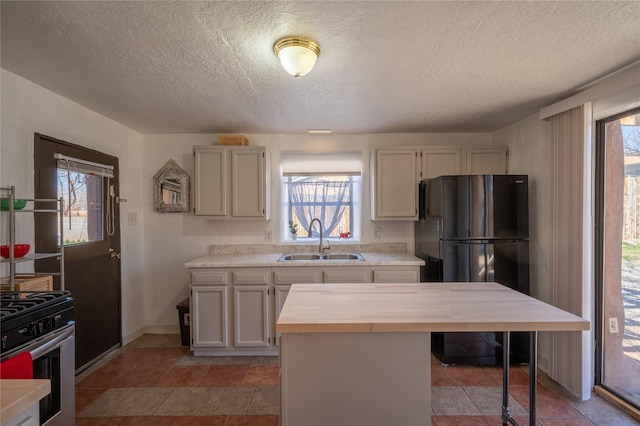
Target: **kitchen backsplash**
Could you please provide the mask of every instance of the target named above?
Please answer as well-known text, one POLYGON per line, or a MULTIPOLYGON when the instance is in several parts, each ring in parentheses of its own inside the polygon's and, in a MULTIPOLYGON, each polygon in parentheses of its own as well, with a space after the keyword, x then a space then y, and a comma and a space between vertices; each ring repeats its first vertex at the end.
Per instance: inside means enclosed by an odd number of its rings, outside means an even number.
MULTIPOLYGON (((289 244, 285 245, 269 244, 247 245, 213 245, 209 246, 209 255, 224 254, 256 254, 279 253, 305 253, 318 251, 318 243, 306 245, 293 245, 289 244)), ((330 252, 364 252, 387 253, 407 253, 407 243, 380 243, 358 244, 344 244, 331 244, 330 252)))

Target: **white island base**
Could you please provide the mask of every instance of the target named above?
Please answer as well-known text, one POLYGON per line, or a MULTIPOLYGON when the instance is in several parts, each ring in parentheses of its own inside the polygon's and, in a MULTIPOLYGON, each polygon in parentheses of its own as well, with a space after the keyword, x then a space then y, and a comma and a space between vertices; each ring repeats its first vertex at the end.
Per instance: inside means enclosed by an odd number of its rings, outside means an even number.
POLYGON ((429 332, 358 333, 346 332, 342 333, 282 333, 280 357, 281 367, 282 411, 281 426, 359 426, 387 426, 391 425, 416 426, 430 425, 431 409, 430 366, 431 360, 429 332))

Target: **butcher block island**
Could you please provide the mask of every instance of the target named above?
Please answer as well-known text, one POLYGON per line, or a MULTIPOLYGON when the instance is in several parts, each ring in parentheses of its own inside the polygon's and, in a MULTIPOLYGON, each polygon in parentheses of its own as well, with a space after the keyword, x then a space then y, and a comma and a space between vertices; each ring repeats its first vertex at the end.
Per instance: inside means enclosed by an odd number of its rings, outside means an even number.
MULTIPOLYGON (((532 353, 536 347, 535 342, 538 331, 581 331, 589 329, 589 322, 579 317, 496 283, 376 283, 372 284, 293 284, 277 322, 277 331, 281 333, 280 350, 281 374, 281 422, 282 426, 301 425, 401 425, 406 426, 431 425, 430 332, 504 331, 507 340, 511 331, 532 331, 532 353)), ((508 367, 505 371, 506 394, 503 403, 503 416, 509 416, 508 397, 508 367)), ((530 424, 535 425, 535 391, 531 395, 530 424)), ((535 390, 535 356, 533 356, 531 381, 535 390)))

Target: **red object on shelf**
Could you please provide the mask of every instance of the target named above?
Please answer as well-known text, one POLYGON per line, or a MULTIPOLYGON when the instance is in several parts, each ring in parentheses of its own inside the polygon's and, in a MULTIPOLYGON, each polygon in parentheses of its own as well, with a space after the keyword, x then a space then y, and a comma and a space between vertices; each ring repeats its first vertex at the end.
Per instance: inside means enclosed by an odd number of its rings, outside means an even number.
MULTIPOLYGON (((14 258, 18 258, 22 257, 28 253, 30 249, 30 244, 14 244, 14 258)), ((2 245, 0 248, 0 256, 6 258, 10 258, 9 245, 2 245)))
POLYGON ((29 352, 24 352, 5 361, 0 364, 0 379, 33 379, 33 363, 31 355, 29 352))

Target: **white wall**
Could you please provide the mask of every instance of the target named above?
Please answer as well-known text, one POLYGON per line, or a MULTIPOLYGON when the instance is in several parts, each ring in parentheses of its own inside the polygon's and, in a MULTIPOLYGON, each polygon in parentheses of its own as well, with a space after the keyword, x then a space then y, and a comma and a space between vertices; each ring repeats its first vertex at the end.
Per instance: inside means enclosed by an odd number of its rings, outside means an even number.
MULTIPOLYGON (((157 213, 153 211, 152 176, 172 157, 193 177, 192 146, 197 145, 211 145, 218 135, 142 135, 94 112, 5 70, 1 70, 1 94, 0 185, 16 185, 19 195, 26 197, 33 196, 33 135, 37 132, 119 157, 121 178, 121 196, 129 201, 120 205, 122 233, 122 303, 123 335, 125 343, 145 332, 179 330, 176 304, 188 295, 188 275, 183 266, 186 261, 206 254, 211 244, 250 244, 265 243, 265 230, 270 229, 276 244, 279 236, 280 194, 278 167, 280 151, 297 151, 361 150, 363 154, 363 243, 373 242, 373 223, 370 219, 369 159, 372 148, 412 145, 492 145, 492 139, 489 133, 442 134, 322 135, 285 135, 247 134, 250 144, 267 146, 272 162, 272 221, 241 220, 232 222, 199 218, 190 213, 157 213), (138 224, 129 224, 129 212, 137 215, 138 224)), ((413 222, 383 222, 374 223, 383 230, 380 242, 405 242, 413 252, 413 222)), ((26 235, 32 235, 32 225, 27 223, 21 231, 26 235)))
MULTIPOLYGON (((128 225, 126 220, 128 212, 142 214, 141 183, 142 139, 141 135, 119 124, 3 69, 0 75, 1 94, 0 171, 0 185, 5 186, 15 185, 18 196, 32 199, 34 191, 34 159, 34 133, 39 133, 97 150, 118 157, 120 164, 120 195, 129 201, 120 205, 120 211, 124 218, 122 222, 122 301, 123 336, 132 333, 145 325, 144 313, 139 306, 143 299, 143 228, 141 222, 134 226, 128 225)), ((18 230, 21 238, 33 240, 33 224, 29 221, 22 221, 18 230)), ((2 222, 2 233, 6 232, 7 226, 2 222)))
MULTIPOLYGON (((493 134, 493 143, 497 145, 505 145, 509 147, 509 160, 508 169, 510 174, 525 174, 529 176, 529 202, 530 254, 530 273, 531 295, 546 302, 550 301, 549 261, 548 257, 550 236, 548 227, 550 211, 549 199, 550 181, 550 148, 548 132, 548 122, 539 119, 539 114, 536 113, 493 134)), ((539 366, 546 371, 549 349, 548 336, 544 333, 539 333, 539 366)))
POLYGON ((374 225, 381 228, 382 238, 374 242, 406 242, 410 253, 414 250, 413 222, 383 221, 371 222, 370 217, 370 200, 369 161, 372 148, 381 147, 428 145, 465 145, 486 146, 491 144, 491 135, 487 133, 477 133, 447 134, 303 135, 267 134, 247 134, 250 145, 267 146, 271 159, 271 220, 214 220, 197 217, 190 213, 157 213, 153 211, 152 177, 171 157, 193 178, 194 167, 192 149, 196 145, 212 145, 217 139, 217 135, 184 134, 180 135, 148 135, 144 137, 143 162, 143 177, 145 245, 146 323, 156 331, 168 330, 166 326, 175 326, 177 321, 176 304, 188 295, 188 274, 183 265, 186 261, 207 254, 208 245, 237 244, 265 244, 265 230, 271 230, 273 244, 279 243, 280 227, 280 184, 279 167, 280 153, 286 151, 307 151, 312 152, 361 150, 363 154, 363 218, 361 243, 373 243, 374 225))

